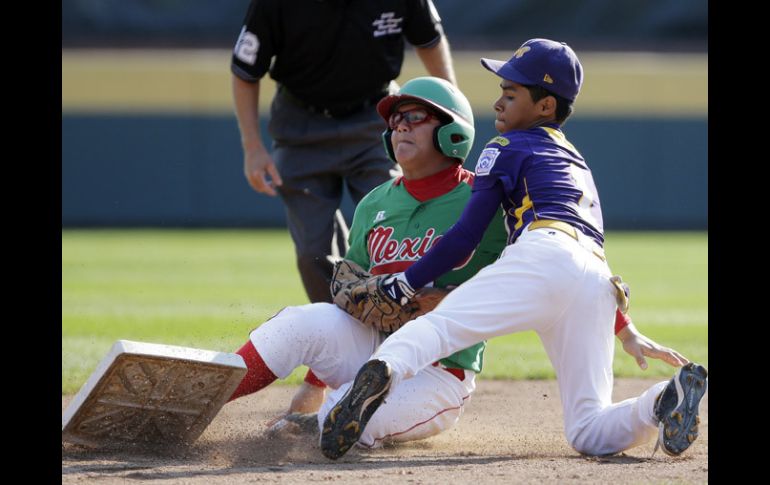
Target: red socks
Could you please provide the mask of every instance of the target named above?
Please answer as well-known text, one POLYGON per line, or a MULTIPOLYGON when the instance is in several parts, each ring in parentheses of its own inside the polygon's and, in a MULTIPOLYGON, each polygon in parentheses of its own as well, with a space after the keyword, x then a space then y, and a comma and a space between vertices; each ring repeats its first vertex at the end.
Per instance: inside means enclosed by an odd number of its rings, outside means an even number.
POLYGON ((313 373, 312 369, 308 369, 308 370, 304 379, 304 382, 317 387, 325 388, 326 384, 321 380, 313 373))
POLYGON ((258 391, 275 381, 277 378, 267 366, 250 340, 235 353, 242 356, 248 369, 246 374, 237 388, 228 401, 229 402, 239 397, 253 393, 258 391))

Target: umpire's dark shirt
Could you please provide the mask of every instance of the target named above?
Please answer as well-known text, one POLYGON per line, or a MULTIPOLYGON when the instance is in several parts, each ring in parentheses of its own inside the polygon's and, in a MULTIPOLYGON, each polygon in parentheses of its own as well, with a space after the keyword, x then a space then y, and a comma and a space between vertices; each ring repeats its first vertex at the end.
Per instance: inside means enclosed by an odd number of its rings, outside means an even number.
POLYGON ((404 53, 404 38, 416 47, 430 47, 439 42, 443 32, 439 17, 431 0, 252 0, 232 57, 231 71, 246 82, 256 82, 269 70, 272 78, 284 86, 295 96, 309 104, 329 106, 355 102, 369 98, 400 74, 404 53))

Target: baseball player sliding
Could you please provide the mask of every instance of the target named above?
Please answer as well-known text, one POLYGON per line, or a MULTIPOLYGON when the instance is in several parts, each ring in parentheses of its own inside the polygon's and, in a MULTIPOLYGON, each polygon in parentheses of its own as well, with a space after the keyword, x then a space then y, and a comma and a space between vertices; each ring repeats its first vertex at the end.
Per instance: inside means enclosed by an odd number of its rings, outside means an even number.
MULTIPOLYGON (((433 76, 408 81, 397 94, 385 97, 376 108, 388 125, 383 138, 388 155, 399 162, 404 175, 381 185, 368 194, 356 208, 350 235, 350 248, 345 260, 337 265, 331 287, 335 304, 318 303, 286 308, 251 333, 249 341, 238 351, 248 365, 248 373, 231 399, 255 392, 277 379, 287 377, 298 365, 307 365, 319 379, 334 389, 322 405, 313 425, 315 431, 337 401, 347 392, 356 373, 387 336, 406 322, 431 309, 451 288, 465 281, 497 258, 505 244, 506 235, 501 216, 490 224, 475 251, 458 261, 436 280, 433 288, 424 290, 415 297, 416 304, 407 306, 388 316, 370 306, 358 305, 349 298, 351 286, 374 275, 406 270, 433 246, 452 225, 469 199, 475 175, 461 168, 474 140, 473 116, 467 98, 450 83, 433 76)), ((475 375, 482 370, 485 342, 480 340, 430 363, 415 373, 414 377, 392 387, 388 400, 378 410, 376 416, 368 416, 366 430, 361 429, 355 441, 362 447, 377 447, 388 441, 407 441, 430 437, 450 428, 458 421, 475 387, 475 375)), ((649 349, 648 355, 661 358, 674 365, 685 362, 679 354, 649 341, 629 324, 620 333, 631 354, 641 356, 641 347, 649 349)), ((320 387, 304 385, 301 392, 306 396, 318 395, 320 387)), ((302 407, 296 398, 289 411, 316 411, 310 406, 302 407)))
MULTIPOLYGON (((430 309, 444 293, 438 289, 458 285, 494 260, 505 245, 505 233, 501 217, 490 228, 476 251, 436 280, 434 289, 419 300, 422 306, 401 313, 402 321, 393 327, 360 323, 365 316, 357 313, 358 307, 339 297, 349 274, 353 278, 405 270, 445 233, 462 210, 470 195, 473 174, 461 168, 471 148, 474 136, 473 117, 468 100, 448 82, 437 78, 427 78, 404 85, 399 96, 390 96, 378 106, 378 111, 391 124, 384 138, 390 157, 397 160, 403 171, 403 176, 380 185, 362 199, 355 211, 349 239, 350 247, 342 264, 337 266, 332 286, 336 304, 318 303, 286 308, 252 332, 249 341, 237 352, 244 357, 249 370, 233 398, 256 391, 278 378, 284 378, 300 365, 307 365, 318 378, 333 389, 320 410, 318 424, 349 387, 356 371, 373 353, 391 330, 419 313, 430 309), (391 117, 391 105, 410 95, 422 102, 391 117), (390 134, 399 122, 402 127, 393 145, 390 140, 390 134), (433 134, 438 128, 440 145, 434 145, 433 134)), ((474 342, 415 374, 415 378, 393 389, 391 397, 358 440, 364 447, 376 447, 387 441, 406 441, 430 437, 452 427, 458 420, 475 387, 475 374, 481 371, 485 343, 474 342)))
POLYGON ((597 191, 587 163, 561 130, 581 87, 584 73, 575 52, 565 44, 545 39, 533 39, 524 43, 507 62, 482 58, 483 66, 500 77, 501 95, 494 104, 498 135, 487 144, 477 162, 471 198, 458 220, 422 258, 404 271, 389 275, 377 275, 347 290, 355 301, 385 315, 410 302, 417 290, 467 257, 474 249, 502 206, 509 240, 500 258, 446 296, 435 310, 418 318, 386 339, 369 361, 359 370, 352 386, 324 420, 321 444, 324 455, 333 459, 341 457, 366 429, 393 392, 436 360, 483 339, 528 330, 537 332, 556 372, 562 401, 565 431, 568 442, 578 452, 593 455, 616 453, 645 443, 657 436, 657 443, 668 455, 679 455, 698 437, 698 406, 707 386, 707 370, 692 362, 679 369, 670 381, 657 383, 639 397, 612 404, 614 341, 611 328, 618 306, 617 287, 604 256, 602 214, 597 191))

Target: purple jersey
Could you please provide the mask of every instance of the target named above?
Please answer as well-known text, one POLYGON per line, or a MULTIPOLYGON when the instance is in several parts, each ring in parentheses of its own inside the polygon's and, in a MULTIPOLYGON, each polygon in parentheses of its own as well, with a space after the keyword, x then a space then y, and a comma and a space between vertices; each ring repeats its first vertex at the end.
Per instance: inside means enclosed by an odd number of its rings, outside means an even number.
POLYGON ((472 191, 484 190, 491 187, 499 180, 502 184, 507 197, 502 202, 506 213, 506 225, 509 235, 508 244, 513 243, 527 224, 540 219, 563 221, 570 224, 603 246, 603 224, 599 198, 590 169, 576 148, 568 142, 556 124, 547 124, 530 130, 515 130, 493 138, 480 154, 476 167, 476 180, 472 191))
POLYGON ((471 198, 459 220, 445 235, 440 244, 436 244, 424 257, 405 271, 406 280, 415 288, 419 288, 450 269, 457 260, 468 255, 476 246, 499 205, 503 206, 509 245, 513 243, 528 224, 536 220, 556 220, 568 223, 603 247, 603 224, 599 200, 591 172, 582 157, 572 144, 568 142, 556 124, 546 124, 527 130, 514 130, 492 139, 480 154, 476 167, 476 175, 471 198))

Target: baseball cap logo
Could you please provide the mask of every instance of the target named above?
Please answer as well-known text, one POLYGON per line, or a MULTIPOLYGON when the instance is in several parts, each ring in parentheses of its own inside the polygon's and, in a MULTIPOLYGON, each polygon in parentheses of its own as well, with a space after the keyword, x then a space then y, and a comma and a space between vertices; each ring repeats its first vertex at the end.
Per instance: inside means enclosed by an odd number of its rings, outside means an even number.
POLYGON ((551 84, 553 84, 554 81, 553 80, 550 76, 550 75, 546 73, 543 79, 544 82, 551 84))
POLYGON ((513 57, 520 58, 527 52, 531 50, 532 49, 528 46, 522 46, 514 52, 513 57))

